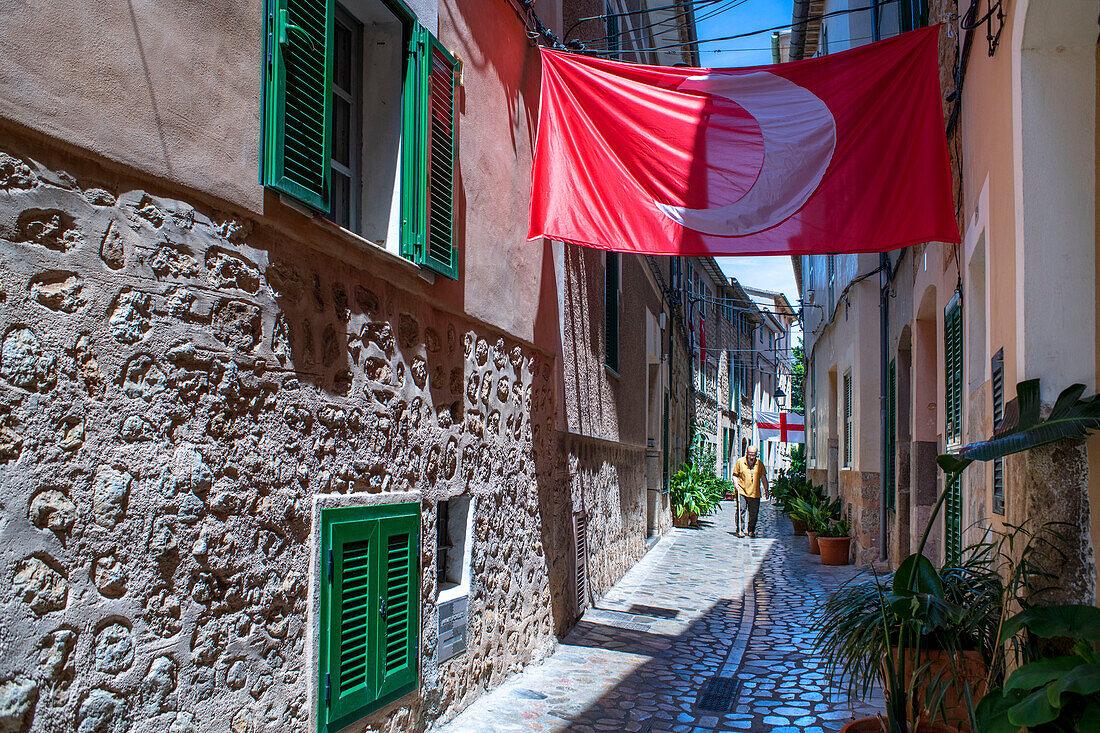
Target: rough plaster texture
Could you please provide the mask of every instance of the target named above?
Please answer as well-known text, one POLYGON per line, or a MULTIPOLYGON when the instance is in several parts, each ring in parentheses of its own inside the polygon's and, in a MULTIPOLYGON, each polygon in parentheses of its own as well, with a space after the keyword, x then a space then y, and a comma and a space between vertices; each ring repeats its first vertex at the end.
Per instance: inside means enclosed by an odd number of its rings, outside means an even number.
POLYGON ((423 498, 421 689, 356 726, 376 730, 416 730, 457 710, 519 668, 546 655, 569 624, 570 510, 579 497, 590 511, 591 589, 596 598, 645 550, 644 454, 613 444, 564 448, 554 429, 554 357, 457 314, 437 309, 370 257, 358 265, 281 237, 266 221, 237 218, 146 191, 134 182, 102 182, 82 169, 69 172, 8 147, 0 156, 0 488, 0 572, 6 580, 0 635, 0 714, 9 730, 169 731, 305 729, 315 703, 308 665, 311 511, 317 495, 372 496, 395 492, 423 498), (434 663, 435 501, 462 493, 476 495, 468 651, 441 665, 434 663))

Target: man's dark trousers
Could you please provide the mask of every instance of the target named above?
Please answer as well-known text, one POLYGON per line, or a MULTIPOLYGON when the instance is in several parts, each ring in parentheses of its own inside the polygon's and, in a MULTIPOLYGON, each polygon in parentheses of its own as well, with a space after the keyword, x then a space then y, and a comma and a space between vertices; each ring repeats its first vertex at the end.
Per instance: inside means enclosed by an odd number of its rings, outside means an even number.
POLYGON ((745 512, 747 515, 747 527, 746 531, 751 534, 755 534, 761 499, 758 497, 753 498, 742 495, 739 497, 745 512))

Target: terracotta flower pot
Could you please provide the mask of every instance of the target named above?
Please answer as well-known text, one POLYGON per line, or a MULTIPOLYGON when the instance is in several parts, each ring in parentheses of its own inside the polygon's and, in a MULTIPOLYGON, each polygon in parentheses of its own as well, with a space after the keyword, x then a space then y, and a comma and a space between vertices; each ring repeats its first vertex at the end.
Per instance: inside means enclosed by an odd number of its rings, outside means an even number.
POLYGON ((820 549, 821 561, 823 565, 845 565, 849 564, 849 550, 851 541, 851 537, 828 537, 818 536, 817 541, 820 549))
POLYGON ((820 548, 817 537, 818 533, 813 531, 808 530, 806 533, 809 539, 809 549, 812 554, 820 555, 820 548))
MULTIPOLYGON (((937 649, 925 649, 920 652, 919 662, 915 662, 913 650, 907 649, 905 653, 905 666, 908 671, 925 666, 922 678, 926 681, 917 685, 916 696, 920 701, 925 699, 928 679, 937 682, 953 679, 954 683, 944 689, 942 699, 943 710, 936 716, 945 722, 944 730, 969 732, 970 728, 966 702, 967 686, 972 700, 980 700, 987 691, 986 680, 988 669, 980 653, 974 650, 966 650, 957 656, 953 665, 951 657, 947 652, 937 649)), ((926 725, 932 716, 929 710, 923 710, 921 723, 926 725)))
POLYGON ((805 521, 796 519, 791 517, 792 528, 795 536, 802 536, 806 534, 808 525, 805 521))
MULTIPOLYGON (((876 717, 855 720, 847 724, 842 728, 840 733, 882 733, 886 730, 884 718, 876 717)), ((958 729, 940 723, 930 724, 921 721, 917 727, 915 733, 958 733, 958 729)))
POLYGON ((673 526, 683 528, 695 526, 699 516, 698 513, 686 511, 679 517, 673 517, 673 526))

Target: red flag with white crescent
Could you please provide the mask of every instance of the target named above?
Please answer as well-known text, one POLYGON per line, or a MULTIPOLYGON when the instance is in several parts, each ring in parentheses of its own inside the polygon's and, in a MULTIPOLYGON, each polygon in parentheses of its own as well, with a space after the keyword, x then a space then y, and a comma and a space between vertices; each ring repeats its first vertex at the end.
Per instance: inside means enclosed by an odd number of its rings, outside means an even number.
POLYGON ((617 251, 672 255, 735 255, 876 252, 928 241, 959 242, 943 116, 938 61, 938 25, 828 56, 783 64, 733 69, 680 68, 629 64, 543 49, 541 104, 532 180, 529 235, 617 251))

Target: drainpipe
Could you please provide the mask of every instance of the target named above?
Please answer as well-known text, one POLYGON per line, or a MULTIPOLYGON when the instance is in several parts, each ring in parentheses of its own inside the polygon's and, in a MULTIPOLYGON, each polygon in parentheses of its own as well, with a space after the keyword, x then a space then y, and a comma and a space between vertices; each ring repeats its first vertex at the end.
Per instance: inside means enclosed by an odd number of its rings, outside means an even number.
POLYGON ((888 526, 887 519, 887 492, 886 479, 888 459, 887 454, 887 438, 888 434, 887 409, 888 355, 889 351, 888 336, 889 303, 888 296, 891 278, 889 257, 883 252, 880 256, 880 267, 882 268, 880 292, 880 487, 880 525, 879 529, 880 549, 880 559, 884 561, 888 559, 887 535, 888 526))

